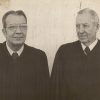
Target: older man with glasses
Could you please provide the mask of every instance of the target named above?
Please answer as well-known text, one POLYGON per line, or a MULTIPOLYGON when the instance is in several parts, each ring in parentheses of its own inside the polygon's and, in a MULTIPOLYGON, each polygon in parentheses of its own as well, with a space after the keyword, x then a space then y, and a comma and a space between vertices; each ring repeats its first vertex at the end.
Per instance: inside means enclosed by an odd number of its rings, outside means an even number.
POLYGON ((49 81, 49 74, 47 60, 46 56, 44 52, 40 50, 29 46, 25 44, 26 37, 27 31, 27 20, 26 16, 23 11, 19 10, 17 11, 9 11, 5 14, 4 15, 2 19, 3 27, 3 29, 2 30, 6 39, 6 42, 0 44, 0 100, 47 100, 48 94, 47 86, 49 81))

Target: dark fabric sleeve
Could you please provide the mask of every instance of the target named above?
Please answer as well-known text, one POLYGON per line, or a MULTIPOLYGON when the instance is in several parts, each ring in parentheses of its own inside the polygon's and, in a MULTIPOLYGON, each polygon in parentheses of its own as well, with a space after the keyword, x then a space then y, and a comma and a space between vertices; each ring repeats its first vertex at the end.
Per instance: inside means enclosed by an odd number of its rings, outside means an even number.
POLYGON ((40 76, 41 77, 40 81, 41 91, 42 89, 41 93, 41 97, 44 97, 39 99, 41 100, 49 100, 50 96, 50 92, 49 94, 50 90, 49 92, 50 88, 50 79, 49 74, 48 63, 46 54, 44 53, 45 52, 41 53, 40 63, 41 61, 40 65, 41 63, 40 76))
POLYGON ((60 94, 61 90, 62 80, 63 79, 62 72, 63 74, 62 70, 63 72, 62 67, 63 67, 62 64, 62 53, 63 55, 62 51, 62 47, 60 47, 60 48, 57 52, 55 57, 52 71, 51 76, 51 100, 62 100, 61 97, 61 92, 60 94))

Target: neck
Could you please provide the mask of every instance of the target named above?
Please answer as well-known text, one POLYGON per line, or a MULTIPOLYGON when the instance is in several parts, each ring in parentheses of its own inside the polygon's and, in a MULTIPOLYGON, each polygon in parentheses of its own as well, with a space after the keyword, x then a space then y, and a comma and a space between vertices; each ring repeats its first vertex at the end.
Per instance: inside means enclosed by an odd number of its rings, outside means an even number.
POLYGON ((21 49, 21 48, 23 45, 24 44, 17 45, 19 44, 15 45, 17 44, 11 44, 7 43, 10 49, 16 52, 21 49))
POLYGON ((89 41, 85 43, 82 43, 86 46, 90 46, 96 39, 92 40, 94 41, 89 41))

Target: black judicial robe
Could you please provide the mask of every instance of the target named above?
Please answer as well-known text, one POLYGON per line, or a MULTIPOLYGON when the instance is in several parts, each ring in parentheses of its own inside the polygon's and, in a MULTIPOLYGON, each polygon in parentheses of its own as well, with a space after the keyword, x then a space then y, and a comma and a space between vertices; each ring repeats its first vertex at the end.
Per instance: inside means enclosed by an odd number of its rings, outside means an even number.
POLYGON ((60 47, 56 55, 54 62, 54 64, 51 75, 51 90, 52 100, 100 100, 100 39, 97 44, 90 53, 86 56, 83 50, 79 41, 78 41, 71 43, 65 44, 60 47))
POLYGON ((40 50, 29 46, 25 44, 24 47, 24 49, 22 53, 19 58, 15 61, 13 61, 12 57, 9 53, 6 47, 6 43, 5 42, 0 44, 0 100, 47 100, 49 94, 48 92, 49 78, 49 74, 47 60, 46 56, 44 52, 40 50))

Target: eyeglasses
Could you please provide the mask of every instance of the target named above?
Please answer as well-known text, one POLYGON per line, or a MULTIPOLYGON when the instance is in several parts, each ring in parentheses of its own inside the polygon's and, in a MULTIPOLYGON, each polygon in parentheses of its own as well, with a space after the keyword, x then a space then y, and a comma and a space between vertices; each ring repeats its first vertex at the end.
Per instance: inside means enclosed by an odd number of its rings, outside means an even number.
POLYGON ((22 24, 18 25, 12 25, 5 27, 11 31, 16 31, 18 27, 19 28, 20 28, 21 31, 25 31, 27 29, 27 25, 25 24, 22 24))

